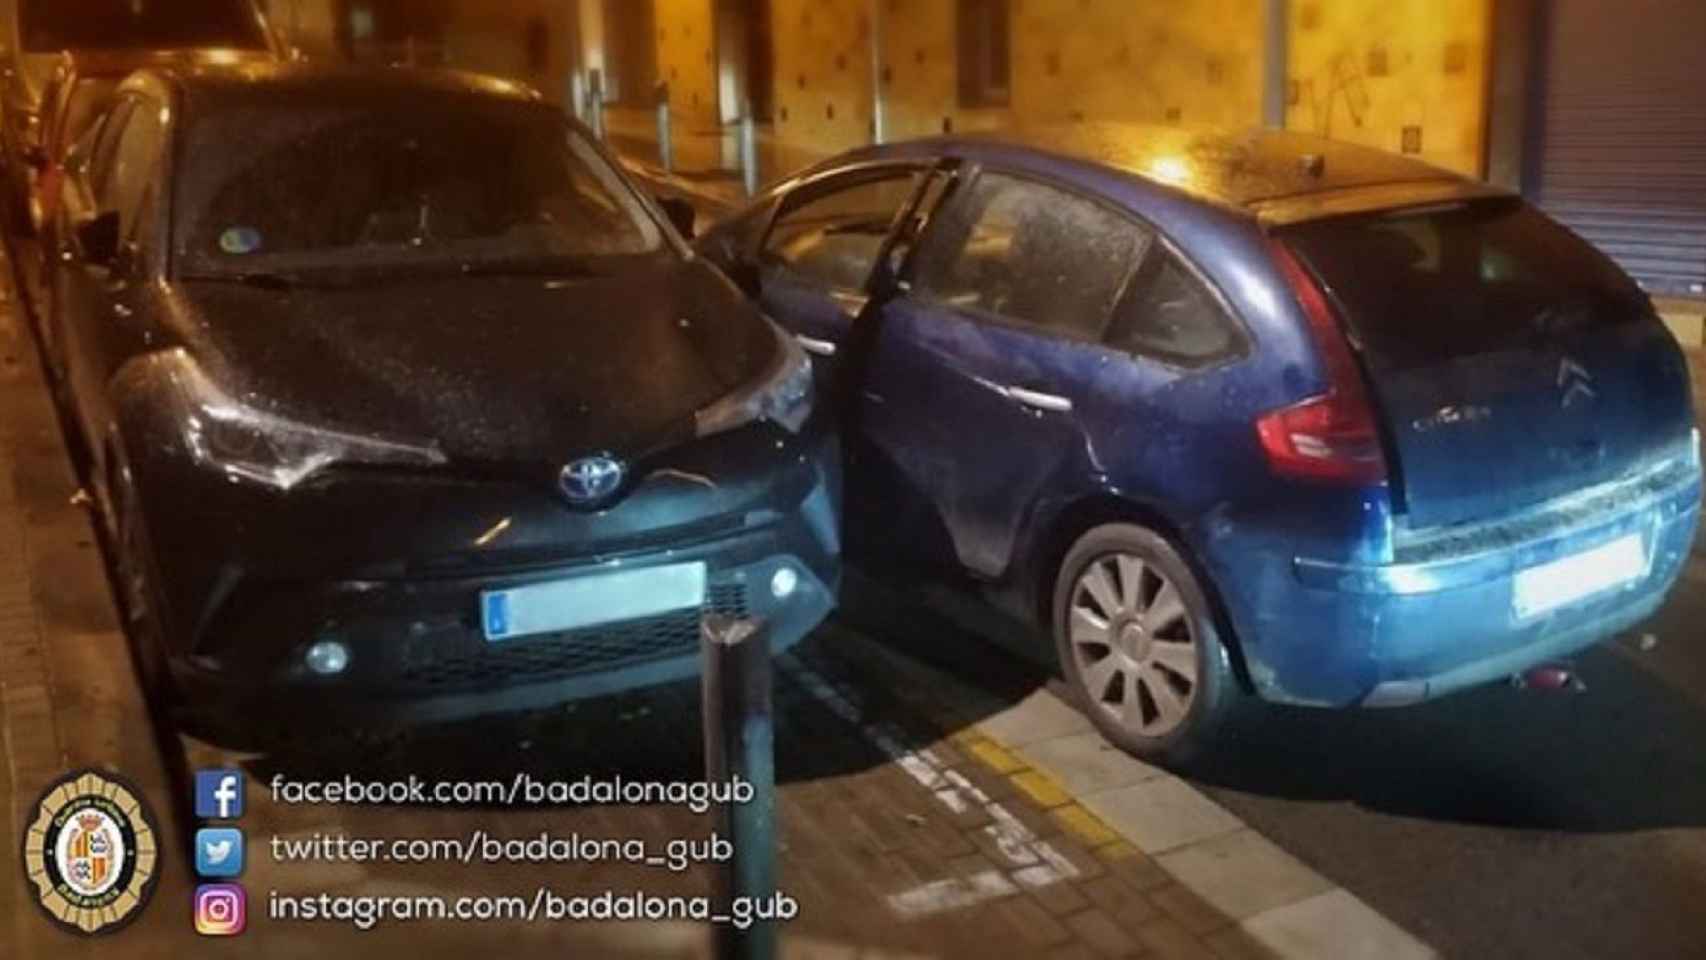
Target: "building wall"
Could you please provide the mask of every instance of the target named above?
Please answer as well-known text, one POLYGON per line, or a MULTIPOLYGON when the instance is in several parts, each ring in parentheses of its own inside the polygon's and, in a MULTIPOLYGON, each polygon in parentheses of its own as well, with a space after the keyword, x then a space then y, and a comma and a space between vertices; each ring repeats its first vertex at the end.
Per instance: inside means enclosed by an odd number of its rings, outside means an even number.
POLYGON ((872 81, 870 4, 865 0, 775 0, 772 7, 775 68, 775 129, 778 140, 791 147, 827 154, 870 141, 872 133, 872 81))
POLYGON ((678 123, 686 124, 689 129, 709 129, 716 126, 718 118, 714 0, 655 0, 655 21, 658 38, 658 79, 669 84, 672 113, 678 123))
POLYGON ((1394 151, 1415 154, 1428 161, 1469 175, 1483 174, 1492 0, 1294 0, 1290 36, 1290 76, 1287 127, 1394 151))
POLYGON ((1013 113, 1027 121, 1108 120, 1197 123, 1243 126, 1261 122, 1262 4, 1256 0, 1186 0, 1169 3, 1134 3, 1129 0, 1024 0, 1014 5, 1013 113))
MULTIPOLYGON (((885 133, 891 140, 955 130, 993 130, 1012 123, 1107 119, 1238 124, 1256 123, 1260 118, 1262 5, 1254 0, 1205 0, 1145 5, 1126 0, 1013 0, 1011 27, 1011 100, 1006 107, 968 109, 959 104, 956 5, 950 0, 882 0, 885 133)), ((774 7, 778 87, 777 135, 792 145, 834 151, 868 141, 871 128, 869 0, 779 0, 774 7)))

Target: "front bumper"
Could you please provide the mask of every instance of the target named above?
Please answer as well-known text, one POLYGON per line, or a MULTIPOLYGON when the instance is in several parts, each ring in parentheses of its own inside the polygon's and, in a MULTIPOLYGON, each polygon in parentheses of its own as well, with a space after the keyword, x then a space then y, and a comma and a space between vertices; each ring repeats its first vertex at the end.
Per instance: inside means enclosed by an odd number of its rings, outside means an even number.
POLYGON ((1390 564, 1327 563, 1292 557, 1275 560, 1261 579, 1260 606, 1236 619, 1251 680, 1264 700, 1316 706, 1403 706, 1504 678, 1551 660, 1567 657, 1635 625, 1657 611, 1686 564, 1700 518, 1701 483, 1697 471, 1680 483, 1657 487, 1615 511, 1595 515, 1564 530, 1491 547, 1390 564), (1644 573, 1621 587, 1599 592, 1536 617, 1519 617, 1513 607, 1517 573, 1634 535, 1640 537, 1648 563, 1644 573))
POLYGON ((707 612, 761 618, 772 650, 786 650, 815 628, 833 609, 840 579, 840 470, 835 439, 826 435, 779 440, 766 436, 716 440, 698 464, 688 454, 605 514, 578 513, 550 500, 486 484, 350 482, 303 495, 199 490, 200 517, 175 516, 166 528, 153 510, 150 526, 166 594, 176 600, 169 663, 184 718, 191 726, 230 736, 278 728, 301 733, 350 726, 385 728, 542 707, 692 676, 699 669, 699 619, 707 612), (707 571, 704 607, 489 643, 480 625, 480 595, 489 591, 696 561, 707 571), (315 675, 305 665, 306 650, 322 640, 335 640, 349 649, 348 667, 334 677, 315 675), (503 531, 488 550, 445 550, 477 528, 503 531), (796 586, 785 598, 772 595, 772 577, 784 566, 794 571, 796 586), (327 513, 328 501, 365 509, 327 513), (577 531, 607 534, 570 540, 577 531))

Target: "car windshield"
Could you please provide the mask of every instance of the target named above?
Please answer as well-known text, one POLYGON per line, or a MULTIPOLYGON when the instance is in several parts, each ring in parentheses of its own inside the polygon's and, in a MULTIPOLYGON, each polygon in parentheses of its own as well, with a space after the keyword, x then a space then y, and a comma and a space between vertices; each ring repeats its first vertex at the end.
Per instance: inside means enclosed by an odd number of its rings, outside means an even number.
POLYGON ((313 102, 282 110, 275 94, 267 103, 220 108, 191 124, 182 154, 174 244, 179 274, 239 275, 309 271, 531 269, 587 265, 587 261, 650 254, 662 248, 662 231, 629 187, 595 149, 548 108, 522 103, 440 100, 429 110, 412 101, 313 102))
POLYGON ((21 0, 18 13, 22 49, 32 53, 52 53, 65 50, 157 49, 211 47, 268 49, 268 40, 250 0, 21 0))

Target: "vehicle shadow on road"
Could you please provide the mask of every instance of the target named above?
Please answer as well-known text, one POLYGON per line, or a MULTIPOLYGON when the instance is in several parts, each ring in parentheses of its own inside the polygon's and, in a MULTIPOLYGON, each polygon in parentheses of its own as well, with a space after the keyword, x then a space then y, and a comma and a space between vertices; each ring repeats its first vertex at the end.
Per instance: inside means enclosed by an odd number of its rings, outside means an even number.
POLYGON ((1267 708, 1242 719, 1233 746, 1190 772, 1193 779, 1241 791, 1313 802, 1345 802, 1397 816, 1511 828, 1596 833, 1706 826, 1706 711, 1641 668, 1627 649, 1600 648, 1578 661, 1589 689, 1581 694, 1528 693, 1501 687, 1482 688, 1409 709, 1352 712, 1267 708))

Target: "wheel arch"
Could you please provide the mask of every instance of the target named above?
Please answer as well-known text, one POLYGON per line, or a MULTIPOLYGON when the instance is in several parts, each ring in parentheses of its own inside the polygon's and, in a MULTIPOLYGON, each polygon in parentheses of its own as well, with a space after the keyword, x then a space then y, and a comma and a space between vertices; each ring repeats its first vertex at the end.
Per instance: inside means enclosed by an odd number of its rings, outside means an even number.
POLYGON ((1054 618, 1055 589, 1061 566, 1074 545, 1088 532, 1102 525, 1122 523, 1138 525, 1154 531, 1174 547, 1200 583, 1215 617, 1215 628, 1228 651, 1240 689, 1246 694, 1256 694, 1242 646, 1217 583, 1210 575, 1185 534, 1184 528, 1165 512, 1151 504, 1104 490, 1072 501, 1057 511, 1033 542, 1033 561, 1027 573, 1030 613, 1051 632, 1055 629, 1054 618))

